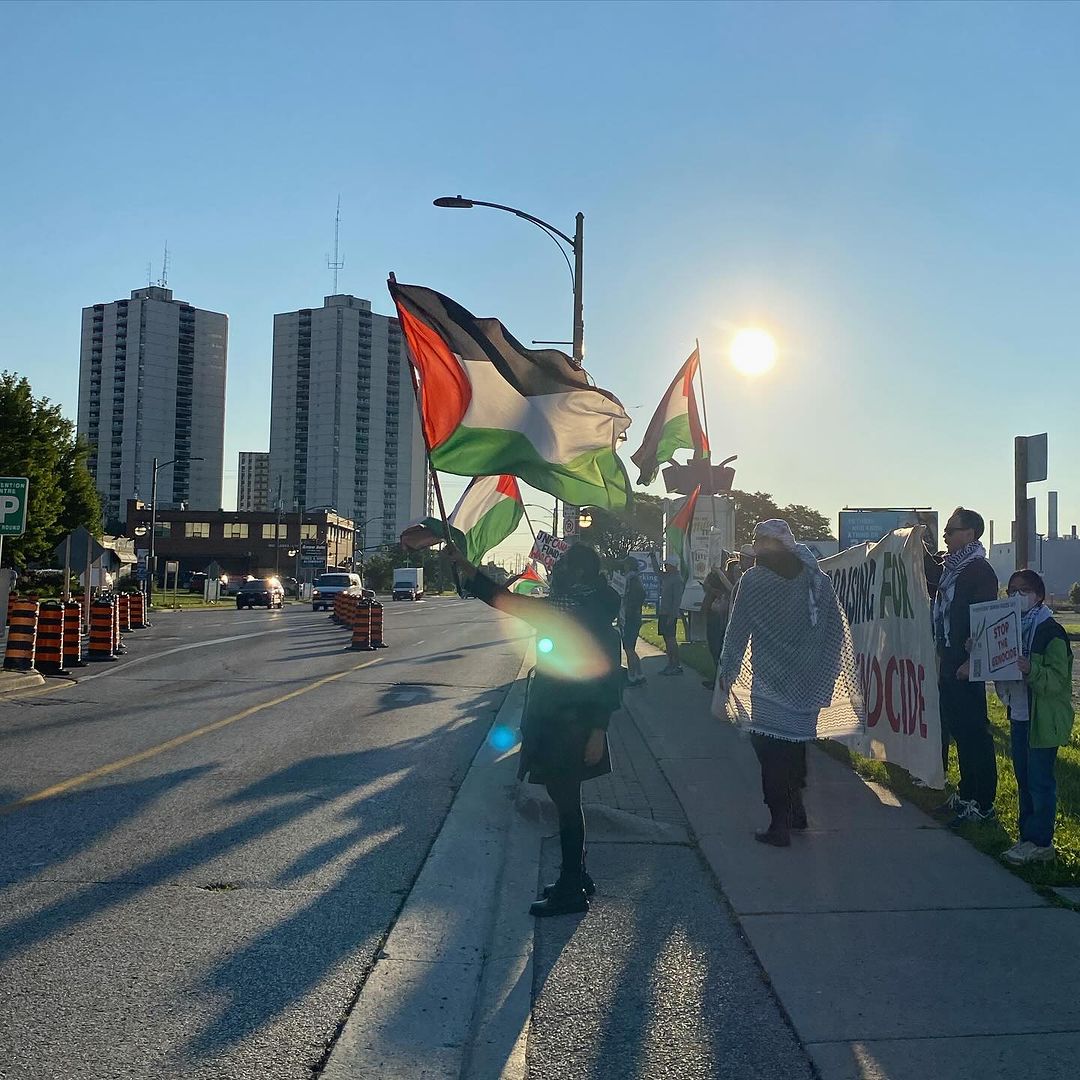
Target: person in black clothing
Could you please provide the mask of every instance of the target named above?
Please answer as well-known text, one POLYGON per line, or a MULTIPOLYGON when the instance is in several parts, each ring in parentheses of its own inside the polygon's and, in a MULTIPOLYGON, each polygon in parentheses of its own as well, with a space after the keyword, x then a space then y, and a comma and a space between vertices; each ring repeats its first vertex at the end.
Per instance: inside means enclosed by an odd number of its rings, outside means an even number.
POLYGON ((622 642, 627 663, 628 685, 632 687, 643 685, 646 681, 637 651, 637 643, 642 623, 642 609, 645 599, 645 593, 636 559, 631 556, 624 561, 625 585, 620 615, 622 642))
POLYGON ((947 770, 950 742, 955 742, 960 776, 959 788, 938 810, 952 815, 948 826, 954 828, 965 822, 984 822, 993 820, 997 785, 996 757, 988 718, 985 682, 967 682, 971 605, 997 599, 998 581, 980 539, 984 530, 984 519, 976 512, 959 506, 952 514, 943 532, 948 549, 941 571, 933 604, 934 629, 939 661, 939 690, 943 761, 947 770))
POLYGON ((523 719, 519 778, 544 786, 558 813, 562 863, 559 877, 530 908, 532 915, 545 916, 587 911, 596 886, 584 867, 585 824, 581 801, 581 782, 610 773, 611 765, 606 732, 611 714, 619 707, 622 676, 619 633, 612 625, 619 611, 620 598, 601 574, 599 557, 594 549, 581 543, 573 545, 555 566, 550 579, 551 597, 544 599, 514 595, 496 585, 451 547, 451 556, 464 572, 466 588, 489 606, 530 623, 537 631, 537 664, 531 676, 523 719))

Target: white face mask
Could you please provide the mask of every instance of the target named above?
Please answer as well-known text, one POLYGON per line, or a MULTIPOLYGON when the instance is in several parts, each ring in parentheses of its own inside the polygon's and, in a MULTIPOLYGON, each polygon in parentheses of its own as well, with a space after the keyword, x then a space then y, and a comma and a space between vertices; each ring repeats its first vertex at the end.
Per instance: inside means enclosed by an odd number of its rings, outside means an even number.
POLYGON ((1024 615, 1034 608, 1040 602, 1034 593, 1019 593, 1018 597, 1020 601, 1020 609, 1024 615))

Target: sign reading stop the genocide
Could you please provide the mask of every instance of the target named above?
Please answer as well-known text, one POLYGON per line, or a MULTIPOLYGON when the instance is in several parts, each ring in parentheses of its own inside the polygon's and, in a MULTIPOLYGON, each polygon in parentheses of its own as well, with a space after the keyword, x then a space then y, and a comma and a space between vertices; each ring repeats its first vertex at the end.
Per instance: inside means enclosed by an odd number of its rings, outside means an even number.
POLYGON ((28 479, 24 477, 0 477, 0 536, 20 536, 25 533, 27 516, 28 496, 28 479))

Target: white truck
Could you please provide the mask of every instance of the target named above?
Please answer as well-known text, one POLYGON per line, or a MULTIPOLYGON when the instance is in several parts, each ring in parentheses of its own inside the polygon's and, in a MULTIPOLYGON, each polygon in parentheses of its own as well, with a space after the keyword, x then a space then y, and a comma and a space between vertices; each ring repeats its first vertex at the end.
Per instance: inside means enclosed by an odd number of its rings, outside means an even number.
POLYGON ((393 574, 392 597, 394 601, 405 599, 416 601, 424 595, 423 568, 406 567, 394 569, 393 574))

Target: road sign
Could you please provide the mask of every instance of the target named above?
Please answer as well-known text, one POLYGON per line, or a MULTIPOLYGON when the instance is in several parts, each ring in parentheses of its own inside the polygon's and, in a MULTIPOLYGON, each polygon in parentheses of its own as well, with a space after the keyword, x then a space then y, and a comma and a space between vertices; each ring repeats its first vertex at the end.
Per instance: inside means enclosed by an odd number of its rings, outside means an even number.
POLYGON ((301 542, 300 549, 300 568, 305 569, 316 569, 325 571, 327 564, 327 545, 324 543, 310 542, 301 542))
POLYGON ((0 477, 0 536, 20 536, 25 533, 28 502, 28 479, 24 477, 0 477))
MULTIPOLYGON (((71 564, 80 574, 88 562, 93 563, 97 562, 106 551, 95 539, 84 526, 79 526, 70 535, 71 544, 70 553, 71 564)), ((54 550, 57 559, 62 561, 65 557, 66 540, 60 543, 54 550)))

